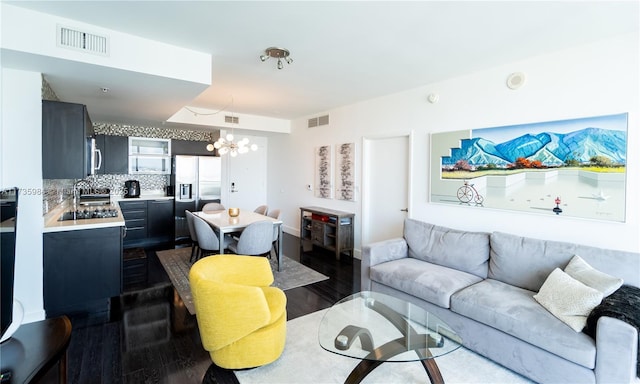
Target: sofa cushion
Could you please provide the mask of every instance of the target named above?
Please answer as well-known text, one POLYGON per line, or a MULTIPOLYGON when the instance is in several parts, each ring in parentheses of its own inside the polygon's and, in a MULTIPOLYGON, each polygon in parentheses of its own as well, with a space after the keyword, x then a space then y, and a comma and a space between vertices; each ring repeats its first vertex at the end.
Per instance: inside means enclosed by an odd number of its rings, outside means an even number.
POLYGON ((487 278, 489 253, 489 233, 462 231, 435 225, 411 219, 405 219, 404 237, 409 247, 409 256, 418 259, 439 265, 456 269, 476 275, 483 278, 487 278))
POLYGON ((567 243, 549 241, 524 237, 499 232, 495 232, 490 235, 491 253, 488 276, 489 278, 501 281, 518 287, 537 292, 551 272, 556 268, 564 268, 575 253, 575 245, 567 243))
POLYGON ((370 268, 371 280, 399 290, 444 308, 450 308, 450 296, 460 290, 482 280, 477 276, 453 269, 426 262, 411 258, 405 258, 375 265, 370 268))
POLYGON ((595 289, 589 287, 570 276, 557 267, 549 276, 537 294, 532 297, 539 303, 555 316, 577 332, 582 331, 586 324, 586 319, 589 314, 602 300, 603 296, 601 292, 595 289))
POLYGON ((611 276, 597 270, 592 267, 578 255, 575 255, 571 260, 564 270, 568 275, 589 287, 593 288, 601 292, 605 298, 622 286, 623 280, 619 278, 611 276))
POLYGON ((594 340, 585 334, 576 332, 555 317, 533 299, 534 292, 509 285, 489 278, 453 294, 451 298, 451 310, 457 313, 499 330, 589 369, 594 369, 596 352, 594 340))

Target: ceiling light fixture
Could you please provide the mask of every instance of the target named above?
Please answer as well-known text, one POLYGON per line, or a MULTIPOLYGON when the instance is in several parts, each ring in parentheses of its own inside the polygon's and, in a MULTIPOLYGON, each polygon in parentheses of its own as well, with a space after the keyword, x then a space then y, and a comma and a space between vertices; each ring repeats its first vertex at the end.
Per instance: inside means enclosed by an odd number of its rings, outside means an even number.
MULTIPOLYGON (((235 143, 233 134, 230 133, 226 135, 226 138, 220 137, 213 145, 214 148, 217 149, 220 155, 224 155, 228 153, 231 157, 235 157, 239 154, 243 154, 248 152, 249 150, 256 151, 258 148, 256 144, 252 144, 249 146, 249 138, 244 138, 235 143)), ((209 147, 207 145, 207 150, 209 147)))
POLYGON ((289 57, 290 53, 287 49, 274 47, 270 47, 265 50, 265 54, 261 55, 260 58, 263 62, 270 58, 278 58, 277 65, 277 69, 282 69, 283 65, 282 60, 283 60, 288 64, 290 64, 294 61, 289 57))
MULTIPOLYGON (((243 154, 248 152, 249 150, 256 151, 259 147, 255 144, 251 144, 249 147, 249 139, 246 137, 236 142, 234 141, 233 130, 232 126, 232 133, 227 134, 225 137, 219 137, 213 144, 209 143, 205 148, 209 151, 213 151, 215 148, 221 156, 228 153, 231 157, 235 157, 239 154, 243 154)), ((233 95, 232 97, 231 105, 233 105, 233 95)))

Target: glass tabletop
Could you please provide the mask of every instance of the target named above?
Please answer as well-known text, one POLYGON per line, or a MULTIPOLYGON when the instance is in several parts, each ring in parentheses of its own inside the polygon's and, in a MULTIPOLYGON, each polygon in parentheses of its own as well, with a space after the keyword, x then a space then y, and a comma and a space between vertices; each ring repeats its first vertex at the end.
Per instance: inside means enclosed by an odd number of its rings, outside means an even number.
POLYGON ((462 340, 446 323, 424 309, 406 301, 376 292, 362 291, 340 300, 326 312, 319 326, 318 336, 321 347, 328 351, 345 356, 365 360, 403 362, 429 359, 444 355, 455 350, 461 346, 462 340))

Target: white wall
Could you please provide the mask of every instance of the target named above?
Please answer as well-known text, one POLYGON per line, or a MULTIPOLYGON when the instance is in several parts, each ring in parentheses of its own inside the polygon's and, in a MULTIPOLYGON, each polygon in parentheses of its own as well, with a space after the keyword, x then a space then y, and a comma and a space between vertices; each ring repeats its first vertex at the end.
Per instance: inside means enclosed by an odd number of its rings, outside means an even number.
POLYGON ((43 265, 42 232, 43 228, 42 207, 42 189, 41 90, 42 82, 40 73, 22 71, 3 68, 0 86, 1 90, 0 161, 0 186, 5 187, 18 187, 21 191, 18 202, 17 235, 14 297, 22 303, 25 313, 24 322, 31 322, 45 318, 43 306, 43 265))
MULTIPOLYGON (((442 225, 468 230, 501 231, 547 239, 576 242, 596 246, 640 252, 640 205, 636 197, 640 194, 640 154, 639 37, 634 34, 531 58, 380 98, 329 111, 331 125, 308 129, 306 117, 293 122, 291 135, 270 137, 268 205, 281 208, 286 230, 297 235, 299 226, 299 206, 317 205, 356 213, 356 248, 360 250, 361 186, 361 155, 362 137, 392 133, 414 131, 411 217, 442 225), (429 134, 433 133, 612 114, 628 112, 627 206, 625 223, 547 216, 489 209, 433 204, 429 202, 429 134), (314 146, 355 141, 357 148, 357 172, 358 202, 348 202, 316 198, 304 186, 314 183, 314 146), (508 75, 517 71, 523 71, 527 77, 526 84, 518 90, 509 90, 504 83, 508 75), (433 92, 440 95, 439 103, 432 104, 427 101, 427 95, 433 92)), ((394 172, 389 168, 379 172, 394 172)))

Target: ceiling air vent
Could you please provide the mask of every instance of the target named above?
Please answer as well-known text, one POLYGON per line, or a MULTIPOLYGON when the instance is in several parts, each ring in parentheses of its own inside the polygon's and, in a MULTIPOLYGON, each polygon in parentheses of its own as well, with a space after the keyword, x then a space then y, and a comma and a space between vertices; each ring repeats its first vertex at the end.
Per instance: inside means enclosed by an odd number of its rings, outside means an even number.
POLYGON ((235 116, 225 116, 225 123, 239 124, 239 117, 235 116))
POLYGON ((326 115, 322 116, 309 119, 308 120, 308 128, 311 128, 324 125, 328 125, 329 123, 329 115, 326 115))
POLYGON ((61 47, 68 48, 90 53, 108 56, 108 39, 107 37, 94 34, 73 29, 62 26, 58 26, 57 44, 61 47))

